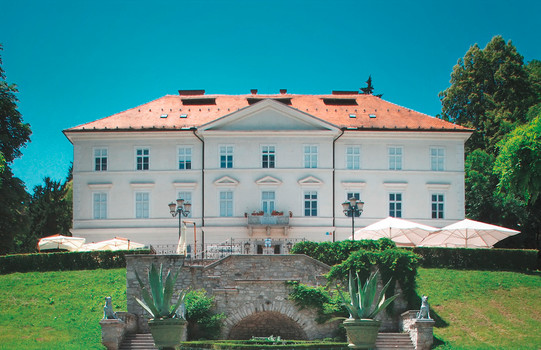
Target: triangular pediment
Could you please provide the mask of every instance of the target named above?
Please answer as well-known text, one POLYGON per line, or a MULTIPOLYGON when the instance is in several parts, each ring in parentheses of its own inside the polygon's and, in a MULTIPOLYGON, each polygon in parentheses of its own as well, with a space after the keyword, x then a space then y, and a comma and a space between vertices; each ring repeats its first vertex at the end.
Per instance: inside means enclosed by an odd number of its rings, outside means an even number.
POLYGON ((339 128, 329 123, 309 114, 305 113, 274 100, 264 100, 218 119, 199 128, 199 132, 214 131, 310 131, 335 132, 339 132, 339 128))
POLYGON ((266 176, 256 181, 257 186, 258 185, 277 186, 283 184, 281 183, 283 182, 278 179, 271 176, 266 176))
POLYGON ((228 176, 224 176, 214 181, 214 185, 219 186, 237 186, 239 183, 239 181, 235 179, 228 176))
POLYGON ((313 176, 308 176, 298 181, 299 185, 304 186, 318 186, 323 184, 323 182, 317 178, 313 176))

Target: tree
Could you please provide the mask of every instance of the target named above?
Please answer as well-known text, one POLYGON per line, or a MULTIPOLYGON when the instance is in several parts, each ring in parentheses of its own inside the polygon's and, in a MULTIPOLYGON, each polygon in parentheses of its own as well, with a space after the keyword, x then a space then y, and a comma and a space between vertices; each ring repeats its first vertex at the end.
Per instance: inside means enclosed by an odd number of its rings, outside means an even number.
POLYGON ((22 181, 13 176, 10 165, 14 159, 21 156, 20 148, 28 142, 31 133, 29 124, 23 123, 21 115, 17 109, 16 86, 5 81, 6 77, 2 65, 2 60, 0 55, 0 219, 0 254, 17 251, 20 244, 18 238, 25 237, 28 231, 27 208, 29 197, 22 181))
MULTIPOLYGON (((23 123, 21 115, 17 109, 17 99, 15 95, 18 91, 16 85, 12 84, 8 84, 5 80, 4 70, 2 68, 2 61, 0 55, 0 152, 6 164, 10 163, 15 159, 21 156, 20 148, 24 146, 30 139, 31 132, 29 124, 23 123)), ((0 51, 3 49, 0 44, 0 51)))
POLYGON ((442 104, 442 117, 453 122, 476 130, 466 145, 468 150, 480 148, 488 151, 488 153, 495 154, 497 142, 517 125, 526 122, 525 117, 529 107, 536 103, 536 93, 522 57, 510 41, 506 43, 501 36, 496 36, 481 50, 477 44, 473 45, 454 67, 450 79, 451 86, 439 94, 442 104))
POLYGON ((500 152, 496 160, 494 169, 499 178, 498 191, 503 194, 521 199, 528 204, 534 203, 540 199, 541 195, 541 113, 529 123, 519 127, 509 134, 507 138, 498 144, 500 152))
MULTIPOLYGON (((372 82, 371 75, 369 75, 369 77, 367 81, 366 82, 367 86, 363 88, 360 88, 361 92, 361 94, 373 95, 374 89, 372 82)), ((381 98, 384 95, 382 94, 378 94, 374 96, 381 98)))
POLYGON ((0 188, 0 254, 4 254, 18 251, 21 244, 20 239, 25 237, 28 232, 28 204, 30 197, 25 189, 24 183, 19 179, 13 176, 9 167, 6 167, 3 173, 0 174, 0 182, 4 184, 0 188))
POLYGON ((66 199, 67 189, 60 181, 55 181, 45 176, 43 185, 38 185, 34 187, 34 193, 31 198, 29 207, 30 225, 30 233, 27 246, 30 247, 36 244, 39 238, 57 234, 70 235, 69 230, 71 226, 72 219, 71 214, 71 203, 66 199))

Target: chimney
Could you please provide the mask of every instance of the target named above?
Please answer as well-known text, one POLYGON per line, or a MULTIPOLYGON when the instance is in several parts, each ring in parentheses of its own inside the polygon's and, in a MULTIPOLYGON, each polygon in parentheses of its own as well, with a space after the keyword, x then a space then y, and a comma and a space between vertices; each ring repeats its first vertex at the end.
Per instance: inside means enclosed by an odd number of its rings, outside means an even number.
POLYGON ((178 90, 179 95, 182 96, 190 96, 203 95, 205 94, 205 90, 178 90))
POLYGON ((280 94, 284 95, 285 94, 287 93, 287 89, 280 89, 280 94))
POLYGON ((251 89, 250 91, 252 95, 257 95, 258 91, 257 89, 251 89))

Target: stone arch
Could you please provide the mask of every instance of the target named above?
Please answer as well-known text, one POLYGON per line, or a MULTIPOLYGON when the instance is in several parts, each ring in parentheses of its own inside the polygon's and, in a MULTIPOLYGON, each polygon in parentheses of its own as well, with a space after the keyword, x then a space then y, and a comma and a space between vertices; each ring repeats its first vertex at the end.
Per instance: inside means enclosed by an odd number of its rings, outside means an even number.
POLYGON ((252 314, 244 318, 230 329, 228 339, 249 339, 253 336, 258 337, 280 336, 283 339, 287 339, 304 340, 308 339, 306 333, 298 323, 290 317, 275 311, 260 311, 252 314))
POLYGON ((229 339, 245 339, 243 338, 234 338, 245 333, 238 331, 239 327, 246 327, 257 333, 247 336, 248 340, 252 336, 263 336, 267 337, 271 335, 276 336, 280 335, 284 339, 310 339, 314 336, 308 330, 312 328, 313 319, 307 314, 298 310, 294 304, 286 300, 270 302, 270 301, 256 305, 248 303, 230 313, 224 323, 223 336, 229 339), (268 327, 250 328, 250 322, 260 325, 259 321, 268 322, 268 327), (284 336, 280 334, 281 330, 280 323, 291 328, 295 332, 283 332, 284 336))

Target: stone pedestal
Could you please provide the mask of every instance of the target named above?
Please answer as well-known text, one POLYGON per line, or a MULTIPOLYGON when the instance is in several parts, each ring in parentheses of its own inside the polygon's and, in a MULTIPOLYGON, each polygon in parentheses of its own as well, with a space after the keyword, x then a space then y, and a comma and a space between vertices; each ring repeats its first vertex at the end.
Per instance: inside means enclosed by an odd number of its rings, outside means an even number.
POLYGON ((431 319, 417 319, 416 317, 419 310, 410 310, 401 314, 402 318, 400 323, 400 327, 403 332, 409 332, 412 342, 416 350, 427 350, 431 349, 433 342, 433 329, 435 321, 431 319))
POLYGON ((133 314, 126 312, 116 312, 118 318, 125 322, 126 326, 125 327, 125 333, 128 334, 134 334, 138 333, 138 323, 137 316, 133 314))
POLYGON ((124 338, 126 330, 126 323, 119 319, 102 319, 99 323, 102 329, 102 344, 109 350, 118 350, 124 338))

